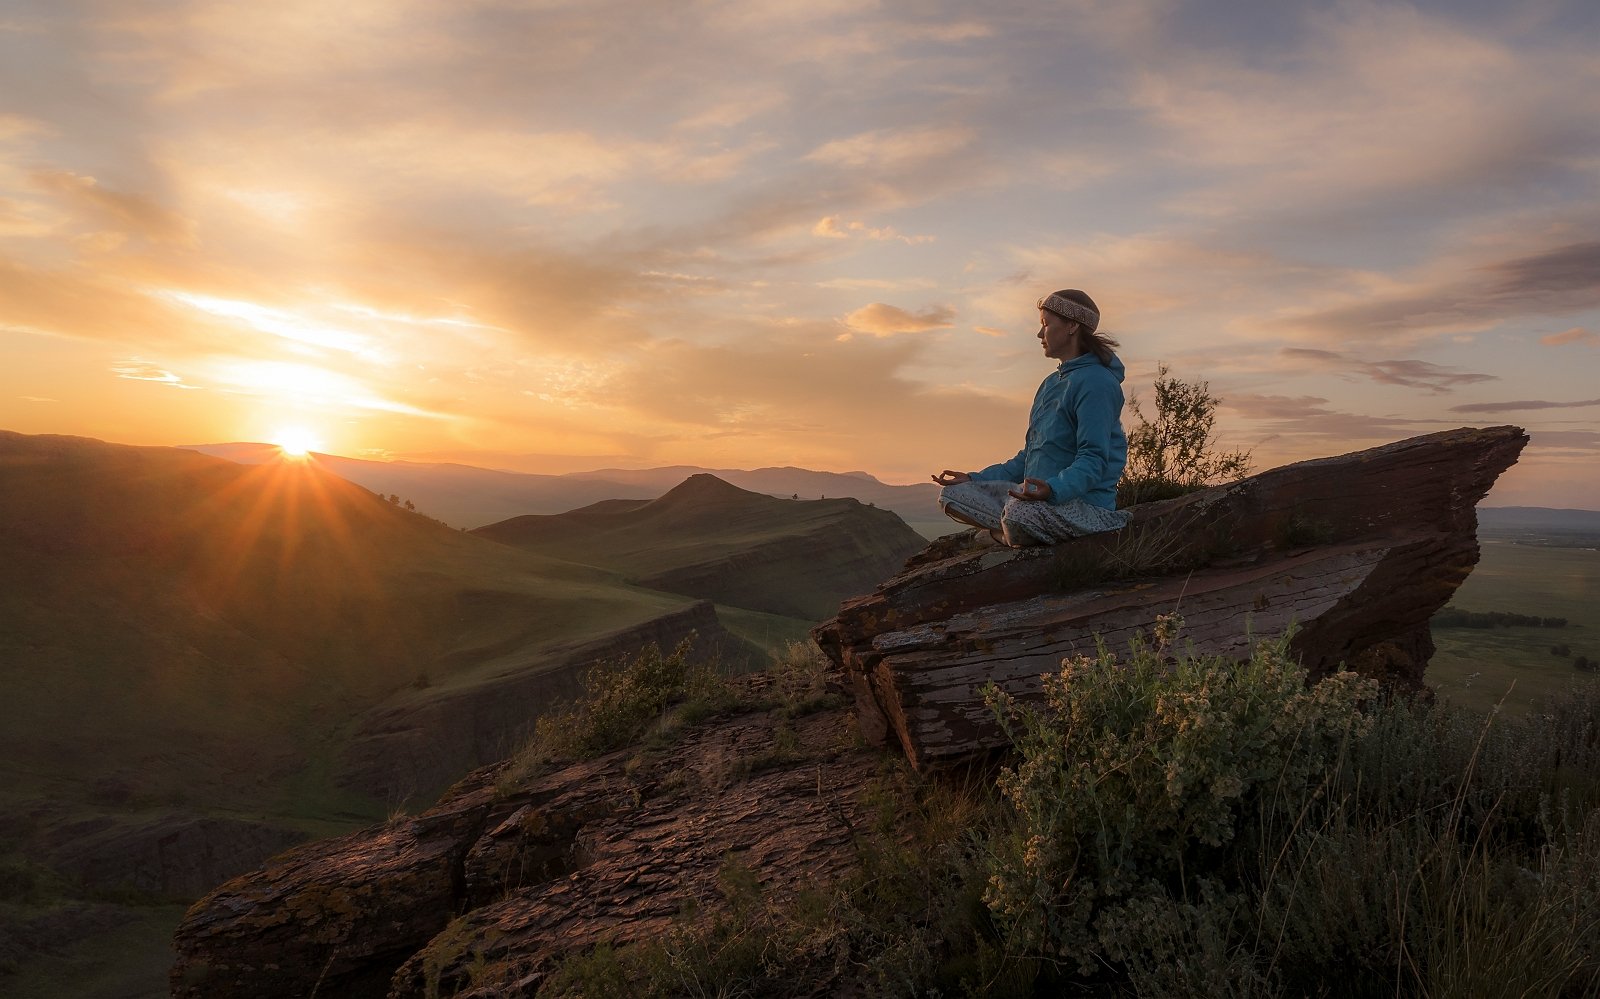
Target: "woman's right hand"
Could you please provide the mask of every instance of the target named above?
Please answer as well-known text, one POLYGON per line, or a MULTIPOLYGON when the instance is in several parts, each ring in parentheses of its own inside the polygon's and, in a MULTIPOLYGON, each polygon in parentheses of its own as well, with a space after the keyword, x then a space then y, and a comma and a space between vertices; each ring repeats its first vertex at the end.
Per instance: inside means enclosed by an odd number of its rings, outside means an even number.
POLYGON ((969 481, 971 477, 968 473, 946 469, 939 474, 930 477, 942 487, 969 481))

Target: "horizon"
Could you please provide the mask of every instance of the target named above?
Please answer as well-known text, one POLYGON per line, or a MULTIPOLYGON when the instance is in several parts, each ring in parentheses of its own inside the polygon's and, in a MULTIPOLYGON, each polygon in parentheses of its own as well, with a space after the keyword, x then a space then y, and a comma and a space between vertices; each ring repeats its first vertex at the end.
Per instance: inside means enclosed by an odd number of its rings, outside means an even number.
POLYGON ((488 3, 238 7, 192 0, 157 11, 33 4, 0 19, 0 231, 0 426, 142 445, 261 440, 356 458, 446 463, 532 474, 665 467, 850 469, 896 485, 1005 459, 1020 447, 1033 390, 1050 369, 1034 341, 1037 297, 1067 285, 1088 290, 1122 344, 1129 394, 1148 402, 1157 365, 1213 388, 1222 446, 1251 450, 1257 471, 1460 426, 1521 425, 1532 442, 1485 503, 1581 510, 1600 504, 1600 210, 1594 197, 1600 121, 1594 102, 1600 8, 1570 0, 1518 11, 1447 3, 1148 5, 947 2, 931 9, 869 3, 702 3, 685 14, 630 0, 511 9, 488 3))
MULTIPOLYGON (((172 445, 129 445, 124 442, 100 440, 107 444, 165 447, 209 453, 206 449, 241 448, 278 449, 281 460, 290 461, 305 459, 330 458, 379 464, 458 465, 476 470, 515 475, 543 475, 556 476, 589 475, 609 471, 638 472, 681 468, 690 470, 693 474, 731 472, 789 471, 847 477, 868 476, 881 485, 899 487, 925 485, 920 482, 898 482, 886 480, 860 469, 842 471, 790 465, 741 467, 700 465, 689 463, 675 463, 667 465, 606 466, 576 468, 565 472, 526 472, 508 468, 441 460, 437 461, 408 458, 373 458, 322 451, 293 453, 280 445, 264 441, 226 441, 172 445)), ((1600 509, 1581 507, 1556 507, 1527 504, 1492 504, 1487 496, 1476 505, 1481 509, 1538 509, 1556 512, 1600 513, 1600 509)), ((209 454, 223 460, 246 463, 224 454, 209 454)), ((1257 467, 1251 475, 1269 470, 1257 467)))

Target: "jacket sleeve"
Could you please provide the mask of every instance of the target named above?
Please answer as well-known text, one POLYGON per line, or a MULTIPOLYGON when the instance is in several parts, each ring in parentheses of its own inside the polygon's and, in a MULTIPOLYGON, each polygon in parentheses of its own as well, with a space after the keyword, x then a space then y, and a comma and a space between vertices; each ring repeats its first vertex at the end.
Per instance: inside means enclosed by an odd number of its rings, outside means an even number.
POLYGON ((1074 499, 1080 499, 1103 478, 1111 460, 1113 430, 1119 425, 1123 399, 1120 385, 1113 380, 1097 378, 1063 400, 1063 405, 1073 406, 1072 421, 1076 428, 1075 458, 1067 467, 1048 480, 1052 493, 1050 503, 1062 504, 1074 499))
POLYGON ((977 472, 970 473, 970 478, 977 481, 1001 481, 1020 482, 1023 478, 1025 465, 1026 451, 1025 447, 1013 457, 1003 462, 990 465, 977 472))

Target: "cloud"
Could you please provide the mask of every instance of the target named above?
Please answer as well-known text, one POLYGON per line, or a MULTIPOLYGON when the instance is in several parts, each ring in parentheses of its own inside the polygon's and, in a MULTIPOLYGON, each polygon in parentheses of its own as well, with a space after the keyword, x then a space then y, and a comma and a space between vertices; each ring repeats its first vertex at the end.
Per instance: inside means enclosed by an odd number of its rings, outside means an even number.
POLYGON ((1552 334, 1541 337, 1539 341, 1543 345, 1556 346, 1574 343, 1581 343, 1593 346, 1600 346, 1600 334, 1581 327, 1574 327, 1560 333, 1552 334))
POLYGON ((1495 413, 1538 410, 1580 408, 1600 406, 1600 398, 1568 402, 1560 402, 1540 400, 1526 400, 1467 404, 1451 407, 1450 411, 1460 413, 1495 413))
POLYGON ((946 157, 972 144, 976 137, 974 130, 964 126, 927 126, 918 128, 881 129, 827 142, 806 155, 806 159, 830 165, 882 169, 898 169, 946 157))
POLYGON ((76 212, 103 225, 108 225, 153 241, 192 244, 194 240, 194 223, 144 196, 106 189, 96 178, 61 170, 41 170, 34 173, 32 179, 36 187, 54 195, 76 212))
POLYGON ((1233 33, 1231 46, 1197 44, 1177 17, 1157 40, 1145 32, 1133 43, 1145 49, 1130 87, 1136 104, 1171 137, 1158 145, 1168 157, 1195 165, 1194 177, 1211 181, 1187 187, 1171 199, 1174 207, 1215 218, 1267 212, 1384 211, 1408 198, 1442 199, 1470 189, 1499 199, 1528 178, 1579 170, 1600 148, 1587 105, 1567 99, 1574 85, 1593 87, 1600 69, 1575 37, 1514 40, 1501 24, 1472 24, 1469 17, 1410 5, 1338 4, 1312 10, 1266 58, 1243 49, 1256 36, 1247 30, 1233 33))
POLYGON ((1470 265, 1463 261, 1439 260, 1429 265, 1433 274, 1408 283, 1395 282, 1389 291, 1374 291, 1350 303, 1310 308, 1285 317, 1285 325, 1305 331, 1377 338, 1395 335, 1481 330, 1506 320, 1567 314, 1600 307, 1600 241, 1562 244, 1504 259, 1470 265))
POLYGON ((652 441, 631 441, 626 453, 676 459, 736 453, 742 461, 769 461, 774 454, 810 467, 847 468, 852 454, 877 467, 918 480, 941 467, 979 467, 1014 453, 1025 431, 1027 401, 961 386, 928 385, 905 373, 927 353, 928 341, 917 338, 858 338, 841 344, 833 339, 837 326, 825 322, 774 329, 715 346, 676 341, 655 343, 637 352, 637 359, 616 371, 599 391, 634 417, 621 425, 650 426, 659 432, 652 441))
POLYGON ((1280 356, 1319 367, 1329 368, 1384 384, 1423 389, 1436 394, 1447 393, 1459 387, 1498 379, 1495 375, 1461 372, 1430 362, 1414 359, 1368 361, 1327 350, 1289 347, 1279 351, 1280 356))
POLYGON ((929 235, 906 236, 898 232, 892 227, 871 227, 860 221, 840 222, 839 216, 826 216, 817 222, 812 231, 814 235, 825 238, 838 239, 847 239, 858 236, 871 240, 883 241, 894 240, 913 245, 923 243, 932 242, 936 237, 929 235))
POLYGON ((181 376, 159 366, 139 359, 133 358, 113 365, 111 370, 118 377, 124 379, 155 382, 181 389, 195 389, 199 386, 186 384, 181 376))
POLYGON ((880 302, 875 302, 849 313, 844 319, 845 324, 855 330, 879 337, 888 337, 898 334, 923 332, 953 327, 954 310, 946 306, 932 306, 915 313, 880 302))
POLYGON ((817 286, 822 288, 844 290, 858 290, 865 289, 882 291, 931 288, 935 286, 935 282, 927 278, 910 278, 893 280, 870 278, 833 278, 823 281, 817 282, 817 286))
POLYGON ((1225 397, 1220 408, 1231 416, 1243 417, 1259 436, 1255 447, 1271 444, 1270 451, 1292 461, 1328 453, 1328 442, 1369 444, 1406 438, 1422 432, 1421 428, 1434 428, 1444 421, 1347 412, 1330 405, 1328 399, 1315 396, 1288 396, 1234 392, 1225 397))

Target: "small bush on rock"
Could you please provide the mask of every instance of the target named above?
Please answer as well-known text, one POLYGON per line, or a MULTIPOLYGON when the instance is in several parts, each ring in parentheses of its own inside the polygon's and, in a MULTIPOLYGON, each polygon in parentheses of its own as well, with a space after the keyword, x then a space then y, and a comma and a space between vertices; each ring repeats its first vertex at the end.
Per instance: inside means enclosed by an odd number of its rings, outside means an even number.
POLYGON ((1373 682, 1342 672, 1309 689, 1284 640, 1259 645, 1248 664, 1172 651, 1179 619, 1161 618, 1152 644, 1136 642, 1126 660, 1103 648, 1098 656, 1068 659, 1059 673, 1045 676, 1043 704, 1025 705, 991 686, 986 699, 1021 756, 1000 774, 999 787, 1016 817, 1009 836, 997 840, 986 901, 1014 948, 1047 956, 1082 975, 1144 953, 1155 936, 1179 934, 1188 922, 1203 936, 1205 916, 1182 908, 1190 900, 1212 900, 1207 909, 1222 912, 1238 904, 1218 867, 1239 840, 1240 823, 1268 814, 1292 816, 1322 789, 1348 742, 1369 724, 1357 705, 1376 693, 1373 682))

